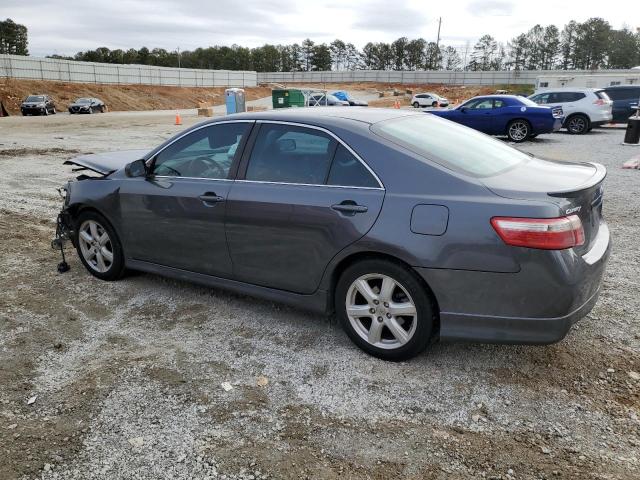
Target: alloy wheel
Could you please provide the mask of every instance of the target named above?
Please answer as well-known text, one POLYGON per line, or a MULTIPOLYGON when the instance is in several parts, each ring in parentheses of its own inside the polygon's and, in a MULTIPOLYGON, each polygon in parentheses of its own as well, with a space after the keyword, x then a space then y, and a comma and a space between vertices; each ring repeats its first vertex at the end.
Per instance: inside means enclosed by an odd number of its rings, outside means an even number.
POLYGON ((509 127, 509 138, 515 141, 521 141, 527 138, 529 131, 528 125, 524 122, 520 121, 517 121, 512 123, 509 127))
POLYGON ((587 127, 586 122, 584 118, 580 116, 570 118, 568 128, 571 133, 581 133, 585 131, 587 127))
POLYGON ((81 252, 86 263, 95 271, 101 273, 107 272, 113 264, 114 256, 112 242, 105 228, 94 220, 86 220, 81 225, 79 230, 78 239, 81 252))
POLYGON ((345 303, 347 316, 353 328, 358 335, 373 346, 384 349, 393 349, 401 347, 411 340, 416 330, 418 318, 415 304, 408 292, 401 284, 391 277, 383 274, 367 274, 356 279, 348 289, 345 303))

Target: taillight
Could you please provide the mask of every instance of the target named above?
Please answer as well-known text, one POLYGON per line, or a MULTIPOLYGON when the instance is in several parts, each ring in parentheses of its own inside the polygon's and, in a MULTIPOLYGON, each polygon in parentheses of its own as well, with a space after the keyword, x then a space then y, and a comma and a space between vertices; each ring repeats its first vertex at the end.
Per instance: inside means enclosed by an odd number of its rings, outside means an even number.
POLYGON ((576 214, 564 217, 544 219, 532 218, 500 217, 493 217, 490 223, 504 242, 509 245, 539 249, 558 250, 584 245, 585 239, 584 230, 580 219, 576 214))
POLYGON ((598 99, 594 101, 593 100, 593 104, 600 106, 610 105, 609 104, 610 102, 603 99, 598 99))

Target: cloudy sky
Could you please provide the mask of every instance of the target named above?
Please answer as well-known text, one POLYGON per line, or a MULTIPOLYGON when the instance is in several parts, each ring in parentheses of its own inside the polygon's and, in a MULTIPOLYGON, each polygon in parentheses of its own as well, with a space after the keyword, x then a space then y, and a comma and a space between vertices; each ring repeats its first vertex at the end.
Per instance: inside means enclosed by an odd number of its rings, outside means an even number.
POLYGON ((578 1, 538 0, 534 3, 496 0, 449 0, 445 2, 429 2, 421 0, 261 0, 0 0, 0 20, 9 17, 29 28, 29 47, 31 55, 68 54, 101 46, 116 48, 162 47, 168 50, 191 49, 201 46, 238 44, 253 47, 268 43, 298 43, 308 37, 317 42, 330 42, 337 37, 361 47, 369 41, 391 41, 401 36, 436 40, 438 17, 443 17, 441 37, 444 44, 463 45, 468 41, 472 43, 485 33, 489 33, 500 41, 506 41, 536 24, 554 23, 560 27, 572 19, 582 21, 593 16, 601 16, 610 22, 615 29, 625 26, 635 29, 640 27, 640 17, 630 15, 629 8, 638 0, 578 1))

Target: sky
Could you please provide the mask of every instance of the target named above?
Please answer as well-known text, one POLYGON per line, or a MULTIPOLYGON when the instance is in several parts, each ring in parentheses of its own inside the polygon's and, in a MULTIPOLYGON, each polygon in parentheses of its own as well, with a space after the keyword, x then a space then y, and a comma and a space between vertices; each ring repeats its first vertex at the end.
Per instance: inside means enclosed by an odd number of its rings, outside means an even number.
POLYGON ((276 44, 301 43, 307 36, 318 43, 330 42, 337 37, 360 48, 370 41, 392 41, 401 36, 436 41, 438 18, 442 17, 441 42, 446 45, 463 46, 469 41, 472 45, 482 35, 488 33, 504 43, 538 23, 545 25, 553 23, 560 28, 570 20, 583 21, 590 17, 599 16, 610 22, 614 28, 630 27, 634 30, 640 27, 640 15, 630 15, 629 8, 638 0, 564 0, 538 0, 534 2, 491 0, 449 0, 445 2, 429 2, 417 0, 192 0, 0 0, 0 19, 9 18, 28 27, 30 54, 36 56, 53 54, 68 55, 102 46, 125 49, 142 47, 189 50, 212 45, 239 45, 254 47, 267 43, 276 44))

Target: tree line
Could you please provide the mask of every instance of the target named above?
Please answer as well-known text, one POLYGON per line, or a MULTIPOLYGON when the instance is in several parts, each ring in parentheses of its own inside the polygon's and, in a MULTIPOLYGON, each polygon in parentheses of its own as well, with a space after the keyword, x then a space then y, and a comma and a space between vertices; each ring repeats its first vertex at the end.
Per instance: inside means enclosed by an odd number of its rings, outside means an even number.
MULTIPOLYGON (((137 64, 204 69, 249 70, 268 72, 348 70, 464 70, 487 71, 493 70, 582 69, 623 69, 640 65, 640 30, 634 32, 627 28, 615 29, 603 18, 591 18, 583 22, 571 21, 561 29, 554 25, 537 25, 505 43, 500 43, 492 35, 484 35, 473 45, 458 46, 440 45, 422 38, 412 39, 401 37, 392 42, 369 42, 360 49, 353 44, 337 39, 330 43, 316 43, 310 39, 287 45, 266 44, 255 49, 238 45, 226 46, 213 46, 187 51, 170 51, 161 48, 119 49, 112 50, 106 47, 79 52, 73 56, 54 55, 50 57, 106 63, 137 64)), ((27 28, 8 19, 0 24, 0 53, 27 55, 27 28)))

